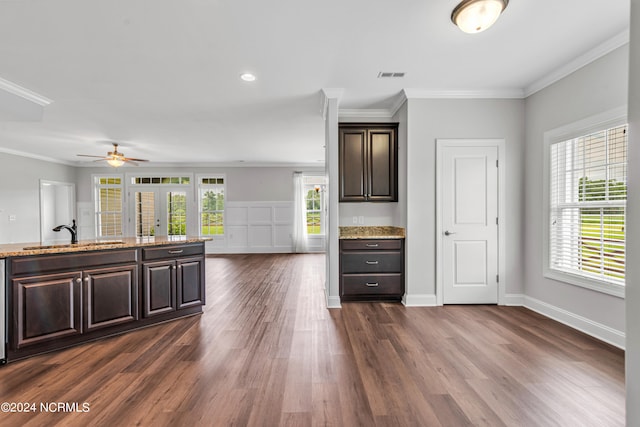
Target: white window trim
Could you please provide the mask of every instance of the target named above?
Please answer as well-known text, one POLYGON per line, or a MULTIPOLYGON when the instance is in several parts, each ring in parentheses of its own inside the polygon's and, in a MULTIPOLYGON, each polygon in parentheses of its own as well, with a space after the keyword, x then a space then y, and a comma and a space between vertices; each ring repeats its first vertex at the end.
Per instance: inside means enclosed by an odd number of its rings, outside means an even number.
POLYGON ((552 144, 622 125, 627 123, 627 106, 622 106, 555 129, 550 130, 544 133, 543 156, 543 201, 542 206, 543 230, 543 276, 547 278, 593 290, 621 298, 625 298, 625 286, 618 284, 585 277, 578 275, 551 269, 549 248, 550 242, 550 152, 552 144))

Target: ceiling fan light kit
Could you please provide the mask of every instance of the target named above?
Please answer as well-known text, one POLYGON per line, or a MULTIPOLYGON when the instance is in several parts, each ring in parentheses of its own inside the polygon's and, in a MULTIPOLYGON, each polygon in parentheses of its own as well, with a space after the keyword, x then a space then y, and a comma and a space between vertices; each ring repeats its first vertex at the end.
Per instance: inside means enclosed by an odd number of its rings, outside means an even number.
POLYGON ((115 168, 119 167, 126 163, 136 166, 138 166, 136 162, 146 162, 149 160, 133 158, 129 158, 125 157, 124 153, 118 152, 118 144, 113 143, 114 149, 113 151, 107 153, 107 156, 102 156, 88 155, 78 154, 78 156, 85 157, 93 157, 98 159, 93 161, 105 161, 111 166, 115 168))
POLYGON ((115 167, 119 167, 123 165, 124 163, 124 161, 120 159, 116 158, 111 158, 113 159, 108 159, 107 162, 110 166, 115 167))
POLYGON ((493 25, 507 6, 509 2, 508 0, 464 0, 456 6, 452 12, 451 18, 452 22, 460 28, 463 32, 470 33, 476 33, 484 31, 493 25))

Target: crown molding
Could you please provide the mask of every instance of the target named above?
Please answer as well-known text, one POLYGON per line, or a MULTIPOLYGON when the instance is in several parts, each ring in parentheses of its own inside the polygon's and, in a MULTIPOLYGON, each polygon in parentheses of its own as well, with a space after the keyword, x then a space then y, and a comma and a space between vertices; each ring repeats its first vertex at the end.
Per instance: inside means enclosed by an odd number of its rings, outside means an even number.
POLYGON ((30 90, 20 86, 7 80, 0 78, 0 89, 17 96, 37 104, 44 107, 52 103, 53 101, 30 90))
POLYGON ((405 99, 520 99, 524 98, 524 91, 521 89, 508 89, 486 90, 436 90, 426 89, 407 88, 403 89, 405 99))
POLYGON ((25 152, 16 150, 8 149, 9 148, 0 147, 0 153, 10 154, 11 155, 34 159, 48 162, 53 163, 61 164, 69 166, 77 166, 74 162, 63 161, 63 160, 53 158, 25 152))
POLYGON ((391 118, 396 115, 399 110, 408 99, 520 99, 524 98, 524 92, 520 89, 486 90, 433 90, 425 89, 405 88, 396 96, 392 105, 387 109, 343 109, 339 110, 339 118, 391 118))
POLYGON ((629 43, 631 33, 627 30, 619 34, 593 48, 540 79, 527 86, 524 90, 524 97, 527 97, 549 86, 563 78, 620 47, 629 43))
POLYGON ((101 164, 90 162, 74 162, 71 166, 86 168, 107 167, 110 169, 117 169, 129 171, 152 168, 160 169, 167 168, 222 168, 226 169, 233 168, 309 168, 324 169, 325 162, 309 163, 288 163, 266 162, 230 162, 226 163, 222 162, 186 162, 182 163, 172 162, 157 162, 141 163, 137 166, 125 165, 115 168, 109 166, 105 163, 101 164))

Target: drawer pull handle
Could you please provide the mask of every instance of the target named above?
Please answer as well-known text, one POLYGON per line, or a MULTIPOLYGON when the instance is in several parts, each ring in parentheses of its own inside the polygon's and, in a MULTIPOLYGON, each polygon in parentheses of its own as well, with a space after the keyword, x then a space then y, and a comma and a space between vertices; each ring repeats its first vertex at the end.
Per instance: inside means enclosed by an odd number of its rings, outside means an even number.
POLYGON ((366 286, 369 287, 378 287, 379 285, 379 283, 375 282, 377 283, 366 283, 366 286))
POLYGON ((366 261, 365 260, 366 264, 371 265, 376 265, 380 263, 377 261, 366 261))
POLYGON ((168 253, 171 254, 179 254, 183 252, 185 250, 168 250, 168 253))
POLYGON ((369 247, 377 247, 380 245, 376 243, 377 244, 367 244, 364 246, 369 247))

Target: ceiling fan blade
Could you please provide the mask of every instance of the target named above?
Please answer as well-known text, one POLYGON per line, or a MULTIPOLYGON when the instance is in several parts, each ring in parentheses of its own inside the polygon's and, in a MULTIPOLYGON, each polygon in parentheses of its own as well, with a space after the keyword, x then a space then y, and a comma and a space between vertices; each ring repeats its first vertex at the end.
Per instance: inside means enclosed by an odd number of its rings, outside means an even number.
POLYGON ((101 156, 91 155, 77 154, 77 156, 86 157, 90 157, 103 159, 107 159, 107 157, 101 156))
POLYGON ((122 160, 128 164, 135 166, 138 166, 138 164, 130 159, 126 158, 122 160))
POLYGON ((144 162, 148 162, 149 160, 144 159, 132 158, 124 158, 126 162, 127 161, 131 161, 144 162))

